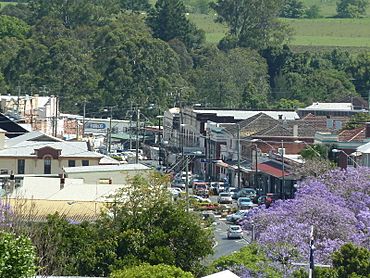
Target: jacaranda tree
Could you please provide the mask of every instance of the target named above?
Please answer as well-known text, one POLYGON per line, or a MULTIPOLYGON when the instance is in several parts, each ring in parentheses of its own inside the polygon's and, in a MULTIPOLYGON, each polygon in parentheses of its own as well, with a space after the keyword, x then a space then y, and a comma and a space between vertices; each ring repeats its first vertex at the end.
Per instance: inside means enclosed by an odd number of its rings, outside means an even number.
POLYGON ((284 273, 288 274, 293 269, 292 262, 307 262, 309 251, 309 239, 310 227, 314 226, 315 248, 315 261, 322 263, 332 263, 330 256, 344 244, 350 242, 366 248, 370 248, 370 168, 350 168, 346 170, 335 169, 315 178, 309 178, 300 183, 294 199, 275 202, 268 210, 264 206, 252 211, 243 222, 243 227, 250 230, 252 222, 256 230, 257 241, 265 250, 269 258, 276 262, 284 273))

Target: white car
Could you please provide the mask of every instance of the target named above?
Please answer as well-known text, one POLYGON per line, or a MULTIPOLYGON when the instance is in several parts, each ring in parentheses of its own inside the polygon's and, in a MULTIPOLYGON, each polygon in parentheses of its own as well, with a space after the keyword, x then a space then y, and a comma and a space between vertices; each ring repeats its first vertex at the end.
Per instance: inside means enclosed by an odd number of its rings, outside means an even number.
POLYGON ((236 238, 240 239, 243 238, 243 232, 240 226, 238 225, 230 225, 227 231, 227 238, 229 239, 236 238))
POLYGON ((188 197, 191 199, 193 199, 199 202, 203 202, 210 203, 212 202, 210 199, 201 197, 202 196, 192 195, 188 197))
POLYGON ((248 212, 248 210, 240 210, 232 214, 228 215, 227 214, 226 221, 230 222, 234 222, 233 223, 243 218, 248 212))
POLYGON ((218 182, 217 185, 216 189, 218 194, 220 194, 220 193, 225 191, 225 187, 223 182, 218 182))
POLYGON ((232 202, 232 198, 230 194, 226 192, 222 192, 221 194, 220 192, 218 199, 218 203, 223 204, 231 204, 232 202))

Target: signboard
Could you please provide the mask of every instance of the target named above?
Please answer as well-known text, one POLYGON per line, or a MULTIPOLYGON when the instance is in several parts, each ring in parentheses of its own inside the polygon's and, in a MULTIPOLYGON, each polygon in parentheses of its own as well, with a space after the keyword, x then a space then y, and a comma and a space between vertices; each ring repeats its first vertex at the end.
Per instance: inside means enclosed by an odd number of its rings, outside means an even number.
POLYGON ((106 129, 106 124, 104 123, 86 123, 86 124, 85 128, 88 129, 106 129))

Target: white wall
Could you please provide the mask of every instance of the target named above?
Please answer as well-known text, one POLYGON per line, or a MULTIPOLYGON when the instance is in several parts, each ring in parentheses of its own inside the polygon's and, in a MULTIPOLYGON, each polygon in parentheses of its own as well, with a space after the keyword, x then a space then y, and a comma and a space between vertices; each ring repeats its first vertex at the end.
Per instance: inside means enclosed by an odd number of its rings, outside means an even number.
POLYGON ((68 178, 79 179, 83 179, 84 183, 91 184, 99 183, 110 179, 112 180, 112 184, 126 184, 128 183, 130 178, 135 176, 136 175, 141 175, 146 176, 150 173, 150 169, 146 170, 142 170, 120 171, 114 170, 110 171, 92 172, 70 173, 66 175, 68 178))

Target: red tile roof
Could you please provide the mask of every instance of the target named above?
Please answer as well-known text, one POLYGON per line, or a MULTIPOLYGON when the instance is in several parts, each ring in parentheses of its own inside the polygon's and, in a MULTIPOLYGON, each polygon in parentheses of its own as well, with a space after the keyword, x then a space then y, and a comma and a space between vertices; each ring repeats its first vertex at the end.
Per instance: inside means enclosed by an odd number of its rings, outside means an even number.
POLYGON ((365 138, 365 133, 366 127, 362 126, 364 127, 361 127, 349 130, 342 130, 338 135, 338 140, 341 142, 361 141, 363 141, 366 137, 365 138))
MULTIPOLYGON (((283 176, 283 172, 282 165, 273 161, 266 161, 268 162, 259 163, 258 166, 258 171, 260 171, 272 176, 279 178, 280 178, 283 176)), ((284 176, 288 176, 290 174, 286 171, 284 171, 284 176)))

